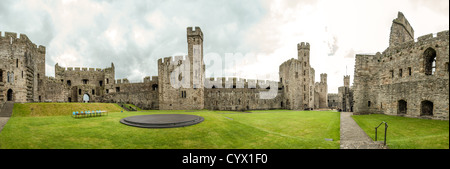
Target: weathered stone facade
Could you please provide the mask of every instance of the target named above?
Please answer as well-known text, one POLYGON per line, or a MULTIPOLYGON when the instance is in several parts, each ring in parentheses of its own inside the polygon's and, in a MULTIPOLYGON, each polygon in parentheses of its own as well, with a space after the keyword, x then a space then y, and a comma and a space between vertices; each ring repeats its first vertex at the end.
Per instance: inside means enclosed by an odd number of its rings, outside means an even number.
POLYGON ((301 43, 297 45, 298 59, 290 59, 279 66, 280 82, 267 80, 257 80, 237 78, 213 78, 205 79, 205 66, 203 60, 203 33, 199 27, 187 27, 187 33, 188 55, 163 58, 158 60, 158 76, 145 77, 142 83, 131 83, 126 79, 115 79, 115 68, 113 62, 109 68, 84 68, 62 67, 57 64, 55 66, 55 77, 45 77, 45 48, 41 46, 38 48, 28 40, 24 34, 19 38, 13 38, 16 34, 8 33, 2 38, 1 53, 2 62, 0 66, 3 77, 11 77, 6 81, 0 81, 1 101, 9 100, 17 102, 85 102, 85 96, 91 102, 131 103, 143 109, 157 109, 168 110, 179 109, 192 110, 196 109, 229 110, 292 109, 298 110, 328 108, 327 91, 327 74, 320 74, 321 82, 314 82, 315 72, 309 62, 309 43, 301 43), (24 77, 20 77, 16 72, 27 71, 24 77), (13 92, 10 98, 6 97, 10 88, 13 92), (262 96, 269 93, 274 96, 269 98, 262 96), (271 84, 275 84, 279 87, 270 88, 271 84))
POLYGON ((4 36, 0 36, 0 102, 9 101, 9 100, 17 102, 36 102, 41 101, 45 91, 43 90, 45 78, 45 47, 36 45, 30 41, 26 35, 22 34, 18 37, 16 33, 5 32, 4 36))
POLYGON ((357 54, 355 60, 354 87, 354 112, 359 113, 380 113, 392 115, 438 119, 444 119, 448 120, 449 108, 449 30, 438 32, 436 35, 430 34, 422 36, 415 40, 409 37, 414 37, 414 32, 403 14, 399 13, 398 18, 395 19, 391 28, 390 46, 381 53, 379 52, 374 55, 369 55, 357 54))
POLYGON ((283 103, 285 103, 285 108, 299 110, 319 108, 328 108, 327 97, 327 74, 321 74, 321 82, 314 83, 315 75, 315 71, 310 65, 310 44, 303 42, 297 45, 298 55, 298 59, 293 58, 281 64, 279 70, 279 74, 280 80, 283 90, 283 103))
POLYGON ((354 105, 353 96, 353 90, 350 86, 350 76, 345 74, 344 79, 344 86, 339 87, 338 89, 338 93, 336 94, 328 94, 328 98, 329 108, 337 109, 339 111, 349 112, 353 112, 353 103, 354 105))

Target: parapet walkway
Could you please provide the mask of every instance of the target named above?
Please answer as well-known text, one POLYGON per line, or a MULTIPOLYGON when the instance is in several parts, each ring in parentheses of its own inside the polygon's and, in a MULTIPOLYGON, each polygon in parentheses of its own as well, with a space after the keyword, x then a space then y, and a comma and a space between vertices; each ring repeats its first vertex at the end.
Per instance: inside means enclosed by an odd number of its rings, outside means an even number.
POLYGON ((383 145, 383 143, 373 141, 359 126, 350 116, 354 114, 350 112, 341 112, 340 127, 340 149, 387 149, 387 147, 383 145))

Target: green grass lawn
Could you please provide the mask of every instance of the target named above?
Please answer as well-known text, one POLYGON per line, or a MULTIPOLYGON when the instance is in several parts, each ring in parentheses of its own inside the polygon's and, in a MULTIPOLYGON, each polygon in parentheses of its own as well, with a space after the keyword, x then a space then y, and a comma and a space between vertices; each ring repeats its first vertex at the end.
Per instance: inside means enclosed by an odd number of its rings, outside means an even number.
MULTIPOLYGON (((19 108, 15 106, 12 118, 8 121, 0 135, 0 149, 110 149, 339 149, 339 122, 340 116, 339 112, 323 111, 301 111, 279 110, 257 111, 250 113, 223 111, 215 111, 201 110, 193 112, 181 111, 170 111, 158 110, 131 112, 110 112, 108 116, 75 119, 68 115, 61 116, 49 115, 26 114, 22 112, 25 108, 19 108), (119 123, 120 119, 130 116, 152 114, 165 114, 167 113, 192 114, 202 116, 205 120, 201 123, 191 126, 176 128, 152 129, 132 127, 119 123), (330 138, 334 141, 326 141, 325 138, 330 138)), ((40 114, 49 114, 44 111, 40 114)))
MULTIPOLYGON (((449 149, 449 121, 432 120, 411 118, 376 114, 370 115, 360 115, 352 116, 359 126, 373 139, 375 138, 375 127, 379 125, 383 121, 388 122, 387 141, 387 145, 392 149, 449 149)), ((384 124, 378 128, 378 141, 384 141, 384 124)))
POLYGON ((119 112, 123 110, 119 105, 112 103, 15 103, 13 111, 13 117, 33 117, 56 116, 63 116, 70 115, 74 111, 82 112, 80 111, 90 111, 101 110, 111 112, 119 112))

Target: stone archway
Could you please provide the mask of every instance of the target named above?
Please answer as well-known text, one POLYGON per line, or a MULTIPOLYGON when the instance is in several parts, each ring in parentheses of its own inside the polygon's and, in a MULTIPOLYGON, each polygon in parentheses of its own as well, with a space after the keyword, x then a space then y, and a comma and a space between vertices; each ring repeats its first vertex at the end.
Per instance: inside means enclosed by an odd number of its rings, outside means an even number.
POLYGON ((7 101, 13 101, 14 97, 13 99, 13 91, 14 90, 10 89, 7 91, 7 101))
POLYGON ((436 51, 432 48, 430 47, 425 50, 423 54, 424 64, 424 68, 426 76, 427 75, 433 75, 435 73, 436 67, 436 51))
POLYGON ((426 100, 425 100, 421 102, 421 112, 420 116, 433 116, 433 102, 426 100))
POLYGON ((399 100, 398 103, 398 109, 397 114, 407 114, 407 102, 404 100, 399 100))
POLYGON ((83 102, 87 103, 90 102, 91 99, 89 94, 87 93, 86 92, 83 96, 83 100, 82 98, 83 102))

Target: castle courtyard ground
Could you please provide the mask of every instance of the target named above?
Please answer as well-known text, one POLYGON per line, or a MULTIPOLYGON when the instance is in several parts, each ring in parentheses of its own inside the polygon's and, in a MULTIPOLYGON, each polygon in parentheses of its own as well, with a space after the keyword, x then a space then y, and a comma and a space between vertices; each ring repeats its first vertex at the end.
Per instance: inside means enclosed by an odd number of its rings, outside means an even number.
MULTIPOLYGON (((238 112, 234 111, 186 110, 152 110, 132 112, 117 110, 118 105, 102 103, 111 110, 107 116, 84 118, 72 118, 69 113, 65 115, 50 112, 44 113, 51 107, 58 107, 60 103, 29 103, 25 104, 15 104, 12 118, 2 117, 0 122, 6 123, 0 133, 0 149, 369 149, 384 148, 378 143, 374 143, 374 129, 382 120, 389 123, 387 142, 389 149, 448 149, 449 121, 420 119, 383 115, 359 115, 353 116, 348 112, 322 111, 264 110, 260 111, 238 112), (152 129, 127 126, 119 122, 122 118, 139 115, 149 115, 151 114, 190 114, 204 117, 204 121, 195 125, 178 128, 152 129), (37 110, 44 111, 38 114, 37 110)), ((379 127, 378 140, 384 140, 384 127, 379 127)), ((80 108, 79 102, 62 106, 80 108)), ((100 106, 88 103, 92 106, 100 106)))

